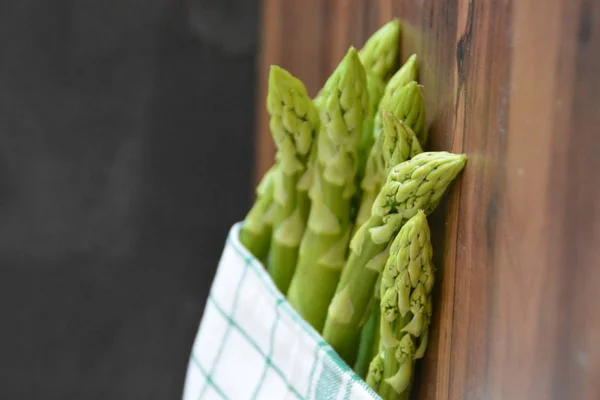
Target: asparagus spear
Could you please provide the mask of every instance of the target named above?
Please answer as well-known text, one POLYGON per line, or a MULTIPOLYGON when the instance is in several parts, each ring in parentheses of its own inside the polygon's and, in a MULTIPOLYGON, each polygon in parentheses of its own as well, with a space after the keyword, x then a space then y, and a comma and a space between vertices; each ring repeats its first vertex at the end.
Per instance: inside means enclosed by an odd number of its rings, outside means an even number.
POLYGON ((388 80, 397 66, 399 53, 399 44, 401 25, 398 19, 388 22, 371 35, 358 54, 365 69, 368 73, 372 74, 384 82, 388 80))
POLYGON ((391 79, 386 87, 382 98, 380 101, 379 108, 374 121, 374 135, 376 139, 382 130, 381 111, 386 110, 397 116, 410 126, 417 136, 421 145, 424 147, 427 140, 426 120, 424 100, 422 89, 416 82, 418 72, 416 55, 412 55, 395 75, 391 79), (411 99, 403 101, 400 99, 411 99))
MULTIPOLYGON (((313 184, 315 174, 317 169, 318 145, 319 129, 316 129, 308 159, 306 170, 300 178, 297 186, 299 199, 308 204, 308 208, 310 211, 311 202, 309 194, 309 191, 313 184)), ((317 112, 317 118, 321 107, 320 98, 318 94, 312 101, 313 106, 317 112)), ((320 124, 320 120, 316 121, 320 124)))
POLYGON ((361 128, 368 100, 367 86, 365 72, 355 49, 351 47, 337 69, 327 81, 321 98, 320 115, 321 122, 318 143, 317 168, 313 177, 314 181, 310 189, 311 205, 306 231, 301 243, 298 264, 288 292, 288 301, 317 331, 321 331, 329 303, 334 293, 345 260, 351 229, 351 200, 356 190, 355 179, 357 168, 357 151, 361 128))
POLYGON ((400 23, 397 19, 387 23, 373 34, 365 43, 359 54, 361 60, 367 74, 367 83, 369 95, 369 105, 367 113, 364 119, 363 127, 359 149, 359 160, 358 175, 359 183, 364 175, 365 166, 370 150, 374 143, 374 137, 373 133, 374 121, 380 100, 383 95, 385 87, 385 83, 390 77, 397 66, 398 60, 400 32, 400 23))
POLYGON ((383 106, 383 109, 388 111, 402 120, 413 130, 421 145, 425 146, 427 139, 425 108, 424 96, 422 91, 422 87, 415 81, 411 81, 400 89, 391 97, 390 101, 383 106), (399 99, 407 99, 404 101, 399 99))
POLYGON ((240 233, 240 242, 259 260, 264 262, 268 253, 270 243, 272 228, 272 214, 274 179, 278 165, 274 164, 264 175, 256 190, 256 198, 255 202, 245 218, 240 233))
POLYGON ((405 221, 413 217, 421 208, 428 216, 437 206, 450 184, 463 168, 466 161, 466 156, 444 152, 425 152, 417 155, 412 159, 399 164, 392 169, 373 206, 371 217, 355 234, 350 244, 350 255, 342 274, 333 299, 330 305, 323 333, 324 338, 340 355, 351 366, 356 355, 356 347, 362 321, 370 310, 368 308, 377 278, 382 266, 381 260, 387 259, 386 248, 392 237, 401 227, 405 221))
MULTIPOLYGON (((365 176, 361 184, 362 193, 358 213, 356 218, 355 233, 370 217, 373 204, 383 184, 390 169, 396 165, 409 159, 422 152, 422 149, 412 129, 395 115, 385 110, 382 113, 383 134, 379 134, 376 143, 371 150, 367 164, 365 176)), ((400 98, 399 101, 411 101, 407 98, 400 98)))
MULTIPOLYGON (((373 202, 385 178, 385 172, 378 168, 377 161, 380 157, 381 135, 383 128, 383 112, 390 112, 403 120, 410 117, 410 128, 413 125, 420 126, 425 124, 424 101, 420 88, 414 81, 417 77, 417 62, 416 55, 412 55, 402 67, 392 78, 385 89, 383 97, 379 103, 372 125, 364 129, 372 129, 372 133, 363 131, 363 139, 360 146, 366 150, 370 144, 374 143, 368 150, 367 159, 358 159, 365 163, 365 170, 359 170, 359 176, 361 184, 361 193, 355 225, 355 232, 369 217, 373 202)), ((366 123, 372 123, 368 119, 366 123)))
POLYGON ((404 225, 393 242, 388 260, 382 274, 380 293, 382 299, 381 306, 381 353, 375 357, 382 358, 383 367, 380 371, 377 363, 372 363, 373 369, 370 381, 384 400, 391 400, 408 397, 412 380, 415 360, 422 357, 426 349, 429 325, 431 316, 431 292, 434 282, 435 269, 433 265, 429 226, 424 212, 420 211, 404 225))
POLYGON ((302 82, 280 67, 272 66, 270 70, 267 108, 270 114, 270 129, 278 149, 276 159, 280 166, 275 174, 273 200, 274 204, 272 236, 267 268, 279 290, 285 294, 295 269, 298 255, 298 248, 304 232, 309 210, 309 202, 306 191, 299 192, 297 186, 301 177, 305 172, 316 129, 318 128, 318 114, 302 82))
MULTIPOLYGON (((399 20, 395 19, 385 24, 371 35, 367 40, 359 52, 359 56, 366 73, 375 77, 383 83, 386 83, 392 75, 398 64, 401 25, 399 20)), ((319 100, 324 90, 322 88, 314 99, 319 100)))
POLYGON ((390 102, 392 97, 396 94, 396 92, 410 82, 417 81, 418 75, 418 63, 417 54, 412 54, 397 72, 392 77, 387 84, 381 101, 382 106, 386 107, 388 102, 390 102))
POLYGON ((383 128, 382 112, 386 111, 396 116, 412 129, 419 140, 419 143, 423 146, 422 138, 425 130, 425 113, 424 98, 421 86, 415 81, 410 81, 399 89, 390 97, 388 101, 381 101, 374 123, 374 138, 378 137, 383 128))
MULTIPOLYGON (((356 230, 369 219, 374 200, 391 168, 409 159, 422 152, 420 145, 411 129, 398 118, 389 112, 383 111, 383 135, 379 135, 377 145, 373 148, 369 162, 369 173, 363 182, 363 188, 362 199, 356 221, 356 230)), ((357 362, 354 369, 360 376, 364 376, 369 363, 373 357, 373 349, 377 348, 377 335, 378 329, 372 329, 369 324, 375 324, 378 328, 379 312, 379 293, 375 290, 375 301, 377 306, 372 308, 367 326, 362 330, 357 362)))

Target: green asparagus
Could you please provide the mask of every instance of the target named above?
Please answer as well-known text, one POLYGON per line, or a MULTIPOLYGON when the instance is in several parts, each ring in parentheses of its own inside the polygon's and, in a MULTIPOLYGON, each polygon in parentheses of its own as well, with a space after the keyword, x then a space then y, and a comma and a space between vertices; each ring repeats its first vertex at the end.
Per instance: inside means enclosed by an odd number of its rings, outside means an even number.
MULTIPOLYGON (((383 135, 379 135, 377 146, 374 146, 369 161, 369 173, 363 181, 361 202, 355 225, 356 230, 370 218, 372 206, 377 194, 385 180, 387 174, 391 168, 405 161, 422 152, 420 145, 411 129, 401 120, 384 110, 383 115, 383 135)), ((377 328, 373 331, 368 325, 362 331, 355 371, 359 374, 365 372, 369 362, 373 357, 373 349, 376 349, 377 337, 377 328)), ((379 307, 373 307, 369 320, 378 319, 379 307)), ((379 293, 375 290, 375 301, 378 305, 379 293)))
POLYGON ((397 67, 399 52, 399 45, 401 25, 399 20, 392 20, 384 25, 371 35, 362 48, 359 53, 360 59, 367 73, 373 74, 382 81, 386 83, 397 67))
POLYGON ((382 116, 383 134, 378 135, 376 143, 371 150, 367 163, 365 175, 361 183, 362 194, 358 212, 356 218, 355 233, 370 217, 373 203, 391 168, 398 164, 410 159, 423 151, 412 129, 395 115, 387 111, 383 111, 382 116))
POLYGON ((288 301, 318 332, 322 329, 329 303, 335 291, 341 270, 344 265, 351 231, 351 199, 356 191, 355 178, 357 170, 357 154, 361 128, 368 101, 367 85, 365 72, 355 48, 351 47, 342 61, 325 85, 319 107, 321 125, 318 140, 317 167, 310 190, 311 206, 306 231, 301 243, 297 267, 288 291, 288 301))
POLYGON ((399 164, 392 169, 373 206, 372 214, 368 221, 360 227, 350 243, 350 254, 334 296, 329 307, 323 334, 324 338, 340 355, 348 364, 353 365, 361 326, 369 310, 368 306, 372 301, 374 287, 379 273, 387 257, 386 249, 391 239, 406 221, 414 216, 418 210, 423 210, 427 216, 436 208, 450 184, 463 168, 466 162, 466 156, 444 152, 425 152, 417 155, 412 159, 399 164))
POLYGON ((374 136, 376 140, 383 128, 382 112, 386 111, 394 115, 400 119, 413 130, 420 144, 424 147, 425 121, 425 111, 424 98, 421 86, 415 81, 411 81, 395 92, 388 101, 380 103, 379 110, 374 122, 374 136))
POLYGON ((399 20, 393 20, 384 25, 371 36, 365 43, 363 47, 359 52, 359 56, 367 74, 367 82, 369 94, 369 105, 367 113, 364 119, 363 128, 359 148, 358 171, 357 178, 359 183, 364 175, 365 165, 371 148, 374 142, 374 137, 373 133, 374 121, 380 100, 383 95, 386 83, 397 67, 398 62, 399 44, 401 26, 399 20))
POLYGON ((272 227, 272 216, 274 183, 274 176, 278 168, 276 163, 264 175, 256 190, 256 198, 255 202, 245 218, 240 231, 240 242, 260 261, 265 262, 270 246, 272 227))
POLYGON ((412 54, 397 72, 392 77, 387 84, 381 101, 382 107, 387 107, 387 104, 396 93, 400 89, 410 82, 418 80, 418 63, 417 54, 412 54))
MULTIPOLYGON (((300 178, 297 187, 298 193, 297 195, 301 202, 305 202, 309 211, 311 206, 311 200, 309 195, 309 191, 312 186, 315 179, 314 178, 317 169, 318 153, 318 145, 319 129, 316 129, 311 148, 306 165, 306 169, 300 178)), ((320 125, 319 114, 320 106, 319 97, 315 97, 312 101, 313 106, 317 112, 317 121, 320 125)))
POLYGON ((421 87, 416 82, 418 72, 417 59, 416 55, 412 55, 401 68, 392 78, 386 87, 383 95, 380 101, 378 111, 375 117, 373 132, 375 138, 377 138, 382 130, 382 125, 381 112, 387 110, 398 117, 411 127, 417 136, 422 147, 425 147, 427 139, 426 118, 423 92, 421 87))
POLYGON ((380 293, 382 299, 380 309, 381 353, 375 357, 383 360, 383 370, 376 368, 378 363, 372 363, 373 368, 371 381, 383 400, 394 400, 401 397, 408 398, 415 360, 423 357, 426 347, 432 308, 431 293, 435 277, 435 269, 433 265, 429 226, 424 212, 420 211, 404 225, 392 243, 388 260, 382 273, 380 293))
POLYGON ((315 133, 318 128, 318 114, 302 82, 280 67, 272 66, 270 71, 267 104, 270 117, 270 129, 277 148, 276 159, 280 166, 274 177, 274 204, 272 236, 267 268, 279 290, 285 294, 295 269, 298 255, 298 248, 304 232, 309 210, 309 201, 305 191, 300 196, 297 186, 300 179, 307 169, 307 164, 315 133))

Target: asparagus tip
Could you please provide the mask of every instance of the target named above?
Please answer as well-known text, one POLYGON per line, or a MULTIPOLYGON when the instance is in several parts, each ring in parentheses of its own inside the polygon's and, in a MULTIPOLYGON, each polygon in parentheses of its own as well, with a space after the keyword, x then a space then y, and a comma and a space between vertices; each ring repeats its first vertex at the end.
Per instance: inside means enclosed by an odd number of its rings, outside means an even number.
POLYGON ((401 25, 399 19, 393 19, 380 28, 369 37, 362 48, 359 53, 367 71, 371 72, 386 82, 397 66, 399 44, 401 25))

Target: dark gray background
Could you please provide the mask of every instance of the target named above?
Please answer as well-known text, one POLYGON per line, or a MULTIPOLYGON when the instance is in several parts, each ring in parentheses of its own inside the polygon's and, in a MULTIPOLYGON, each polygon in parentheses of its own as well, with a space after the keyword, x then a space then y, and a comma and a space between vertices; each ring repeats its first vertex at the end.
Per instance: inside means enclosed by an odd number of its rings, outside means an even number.
POLYGON ((0 0, 0 339, 0 399, 179 399, 189 354, 211 280, 230 224, 242 218, 250 204, 255 101, 255 72, 257 1, 79 0, 0 0))

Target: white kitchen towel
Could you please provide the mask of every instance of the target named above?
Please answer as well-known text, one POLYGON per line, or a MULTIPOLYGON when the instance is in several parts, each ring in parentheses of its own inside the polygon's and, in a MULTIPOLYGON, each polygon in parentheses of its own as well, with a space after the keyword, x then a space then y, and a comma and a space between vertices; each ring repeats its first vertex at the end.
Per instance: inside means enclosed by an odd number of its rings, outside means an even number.
POLYGON ((238 240, 241 223, 237 223, 230 230, 192 350, 183 395, 183 400, 224 399, 234 400, 257 399, 302 399, 331 400, 376 399, 380 398, 344 362, 319 334, 296 313, 275 286, 262 264, 249 253, 238 240))

